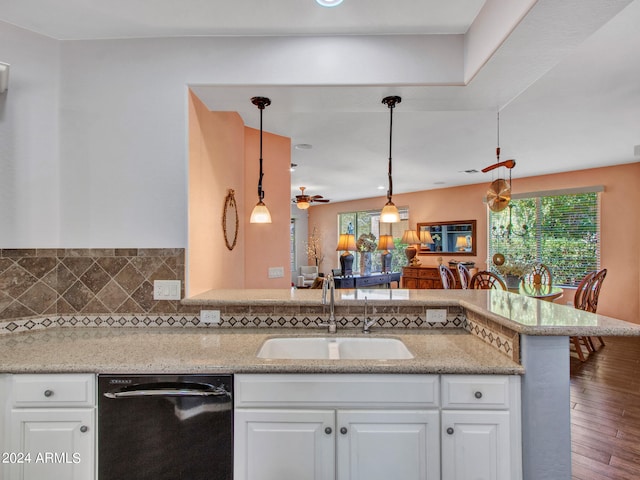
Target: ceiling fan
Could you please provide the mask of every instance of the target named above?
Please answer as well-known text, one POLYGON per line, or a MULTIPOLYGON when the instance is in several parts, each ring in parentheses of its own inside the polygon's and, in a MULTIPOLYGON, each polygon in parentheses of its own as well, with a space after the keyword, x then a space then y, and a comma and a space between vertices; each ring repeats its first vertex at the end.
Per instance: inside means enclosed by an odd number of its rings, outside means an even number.
POLYGON ((506 167, 509 171, 509 183, 505 179, 499 178, 493 181, 490 185, 486 195, 487 203, 490 210, 495 212, 499 212, 506 208, 509 204, 511 199, 511 170, 515 167, 516 163, 514 159, 500 161, 499 132, 499 111, 497 117, 497 125, 498 139, 496 151, 496 163, 482 169, 483 174, 500 167, 506 167))
POLYGON ((295 203, 299 209, 308 209, 311 203, 316 202, 327 203, 331 200, 325 199, 320 195, 315 195, 311 196, 304 193, 306 187, 299 187, 301 191, 301 195, 296 195, 295 199, 293 199, 293 203, 295 203))

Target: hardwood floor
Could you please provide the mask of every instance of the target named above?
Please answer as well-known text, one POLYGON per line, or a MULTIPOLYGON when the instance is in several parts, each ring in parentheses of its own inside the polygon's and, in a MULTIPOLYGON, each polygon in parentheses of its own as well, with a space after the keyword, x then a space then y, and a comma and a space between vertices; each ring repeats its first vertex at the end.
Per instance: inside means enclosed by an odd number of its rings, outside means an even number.
POLYGON ((640 479, 640 337, 605 338, 606 346, 591 355, 586 362, 580 362, 572 353, 571 360, 571 421, 572 443, 572 479, 577 480, 603 480, 607 479, 634 480, 640 479))

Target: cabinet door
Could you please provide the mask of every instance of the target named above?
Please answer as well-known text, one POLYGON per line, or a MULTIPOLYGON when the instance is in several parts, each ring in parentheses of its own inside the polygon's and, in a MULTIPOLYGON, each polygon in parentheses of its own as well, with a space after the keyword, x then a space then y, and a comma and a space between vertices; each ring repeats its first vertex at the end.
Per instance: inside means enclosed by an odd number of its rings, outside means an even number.
POLYGON ((449 480, 511 480, 510 420, 508 411, 442 411, 442 478, 449 480))
POLYGON ((391 479, 414 480, 433 480, 440 479, 440 456, 439 411, 349 410, 338 410, 337 415, 337 480, 387 480, 391 479))
POLYGON ((234 479, 239 480, 333 480, 335 475, 335 414, 333 410, 289 410, 235 409, 234 444, 234 479))
POLYGON ((11 413, 10 452, 24 454, 22 463, 12 463, 10 478, 16 480, 40 480, 44 479, 89 480, 94 478, 95 425, 94 409, 57 409, 14 409, 11 413))

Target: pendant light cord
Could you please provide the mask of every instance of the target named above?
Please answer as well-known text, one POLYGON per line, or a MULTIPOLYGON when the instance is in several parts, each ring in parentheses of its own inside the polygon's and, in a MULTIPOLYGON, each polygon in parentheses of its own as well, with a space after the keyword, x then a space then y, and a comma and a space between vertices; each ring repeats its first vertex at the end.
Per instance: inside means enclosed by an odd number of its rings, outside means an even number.
POLYGON ((393 112, 395 103, 391 102, 389 105, 390 111, 390 121, 389 144, 388 172, 388 181, 389 187, 387 193, 387 199, 391 202, 393 188, 392 173, 392 140, 393 118, 393 112))
POLYGON ((263 115, 264 105, 259 105, 260 115, 260 139, 259 146, 260 144, 259 159, 259 173, 258 192, 259 200, 262 201, 264 197, 264 193, 262 188, 263 172, 263 115))
POLYGON ((392 142, 393 120, 393 110, 396 104, 401 102, 401 97, 397 96, 391 96, 383 98, 382 102, 388 106, 390 110, 390 117, 389 140, 389 147, 388 170, 388 181, 389 187, 387 193, 387 197, 388 203, 391 203, 392 195, 393 191, 392 170, 392 142))
POLYGON ((271 99, 264 97, 252 97, 251 102, 256 106, 257 106, 260 112, 260 141, 259 166, 259 170, 258 193, 259 201, 262 202, 264 198, 264 192, 262 188, 263 172, 263 111, 265 107, 271 104, 271 99))

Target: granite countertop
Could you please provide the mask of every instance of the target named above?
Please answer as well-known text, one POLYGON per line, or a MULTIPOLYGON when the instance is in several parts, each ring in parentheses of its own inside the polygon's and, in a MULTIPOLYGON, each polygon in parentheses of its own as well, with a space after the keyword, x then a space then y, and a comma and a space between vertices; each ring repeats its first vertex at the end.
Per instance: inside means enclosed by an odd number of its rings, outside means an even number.
MULTIPOLYGON (((265 339, 284 336, 328 336, 325 330, 267 329, 152 328, 102 327, 92 328, 75 327, 71 328, 54 328, 0 337, 0 372, 14 373, 79 372, 112 373, 442 373, 467 374, 524 374, 523 367, 473 335, 461 330, 390 330, 371 332, 370 336, 394 337, 403 341, 415 358, 404 360, 278 360, 257 358, 256 354, 265 339)), ((342 329, 337 336, 364 336, 359 330, 342 329)))
MULTIPOLYGON (((382 305, 387 306, 422 306, 428 308, 455 306, 474 312, 509 328, 521 334, 547 336, 640 336, 640 325, 602 315, 585 312, 564 304, 545 301, 519 294, 500 290, 386 289, 340 289, 335 291, 335 304, 337 308, 345 306, 363 306, 366 297, 370 306, 382 305)), ((184 305, 209 307, 268 305, 319 307, 321 303, 321 290, 293 289, 266 289, 212 290, 181 301, 184 305)))

